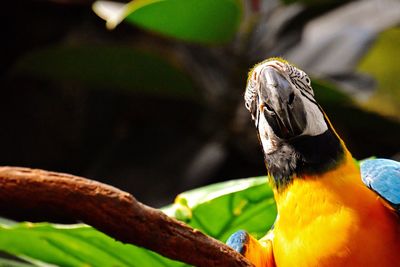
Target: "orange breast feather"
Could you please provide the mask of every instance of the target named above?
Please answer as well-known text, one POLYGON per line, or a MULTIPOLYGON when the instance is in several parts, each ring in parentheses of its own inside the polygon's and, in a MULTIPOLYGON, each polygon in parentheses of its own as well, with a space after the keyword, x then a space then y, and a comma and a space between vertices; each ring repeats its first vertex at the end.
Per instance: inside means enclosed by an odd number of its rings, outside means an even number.
POLYGON ((279 215, 275 224, 272 242, 274 256, 277 267, 293 266, 400 266, 400 226, 398 216, 387 208, 375 193, 369 190, 361 181, 359 171, 350 156, 345 163, 334 170, 327 173, 322 177, 305 177, 297 178, 283 193, 275 194, 279 215))

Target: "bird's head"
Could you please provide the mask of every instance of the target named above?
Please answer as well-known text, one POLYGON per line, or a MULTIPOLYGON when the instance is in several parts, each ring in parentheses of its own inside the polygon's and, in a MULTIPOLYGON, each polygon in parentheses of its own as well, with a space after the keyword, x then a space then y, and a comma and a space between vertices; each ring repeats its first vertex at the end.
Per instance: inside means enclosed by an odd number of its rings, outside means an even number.
POLYGON ((273 58, 256 65, 249 74, 245 95, 245 106, 250 112, 258 132, 259 137, 264 153, 265 160, 269 173, 274 179, 275 185, 279 188, 284 188, 296 176, 301 176, 305 174, 316 174, 333 167, 340 161, 343 156, 344 147, 340 139, 336 134, 319 104, 315 100, 310 78, 305 72, 279 58, 273 58))

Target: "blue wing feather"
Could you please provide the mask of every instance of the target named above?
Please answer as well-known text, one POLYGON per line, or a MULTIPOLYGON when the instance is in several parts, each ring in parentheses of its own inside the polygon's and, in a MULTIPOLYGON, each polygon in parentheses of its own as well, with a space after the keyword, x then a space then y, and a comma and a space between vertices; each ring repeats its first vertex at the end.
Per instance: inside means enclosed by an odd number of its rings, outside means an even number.
POLYGON ((249 235, 246 231, 242 230, 239 230, 230 236, 227 241, 226 244, 235 250, 243 255, 245 252, 245 248, 247 244, 249 241, 249 235))
POLYGON ((361 163, 361 177, 363 182, 367 186, 388 202, 394 209, 400 212, 400 162, 392 160, 386 159, 373 159, 367 160, 361 163))

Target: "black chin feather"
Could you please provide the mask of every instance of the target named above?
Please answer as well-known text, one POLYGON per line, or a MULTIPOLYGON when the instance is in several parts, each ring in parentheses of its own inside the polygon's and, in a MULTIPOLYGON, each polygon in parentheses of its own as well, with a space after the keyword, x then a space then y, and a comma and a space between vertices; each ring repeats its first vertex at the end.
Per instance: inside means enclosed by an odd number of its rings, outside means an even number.
POLYGON ((278 189, 284 188, 291 182, 293 175, 296 171, 296 167, 298 163, 298 157, 293 147, 284 143, 280 148, 272 153, 265 155, 265 161, 268 171, 269 175, 273 178, 273 182, 274 186, 278 189))
POLYGON ((330 128, 323 133, 317 136, 300 136, 287 141, 280 146, 276 151, 265 156, 265 162, 269 173, 272 177, 275 186, 278 190, 282 190, 290 184, 294 176, 300 178, 305 175, 317 175, 335 168, 340 163, 344 157, 344 150, 339 139, 330 128))

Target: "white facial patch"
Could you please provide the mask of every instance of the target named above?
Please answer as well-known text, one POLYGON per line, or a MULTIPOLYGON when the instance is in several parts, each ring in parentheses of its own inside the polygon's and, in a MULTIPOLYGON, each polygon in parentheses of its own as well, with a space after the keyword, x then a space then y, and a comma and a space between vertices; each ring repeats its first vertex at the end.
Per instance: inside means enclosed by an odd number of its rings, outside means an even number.
POLYGON ((304 105, 307 118, 306 121, 307 121, 307 125, 305 129, 302 134, 303 135, 316 136, 321 134, 328 130, 328 125, 326 124, 324 116, 322 112, 315 103, 313 103, 309 100, 307 98, 303 97, 303 103, 304 105))

